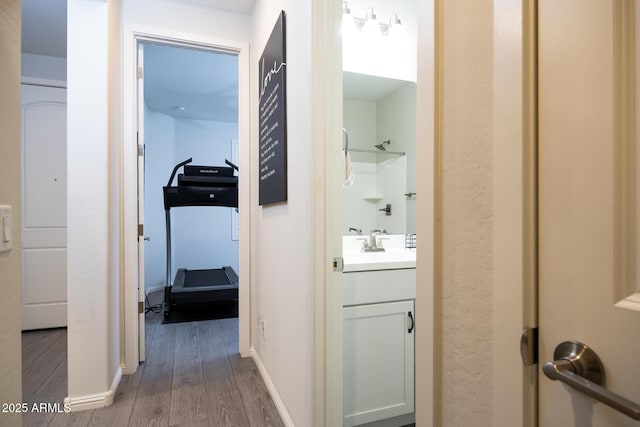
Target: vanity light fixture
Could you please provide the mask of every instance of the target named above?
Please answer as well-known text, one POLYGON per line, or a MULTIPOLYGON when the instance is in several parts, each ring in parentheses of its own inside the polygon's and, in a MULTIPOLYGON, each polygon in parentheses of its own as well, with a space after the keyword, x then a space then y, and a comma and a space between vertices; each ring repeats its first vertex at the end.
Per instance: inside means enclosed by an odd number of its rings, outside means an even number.
POLYGON ((393 13, 389 20, 389 25, 378 21, 377 17, 372 7, 367 8, 365 18, 354 17, 346 1, 343 1, 343 17, 342 27, 343 35, 351 32, 355 29, 371 35, 375 37, 379 35, 383 35, 387 36, 401 28, 402 24, 396 13, 393 13))
POLYGON ((398 18, 397 13, 393 13, 391 17, 390 17, 388 29, 386 33, 385 34, 390 36, 395 32, 402 30, 401 20, 398 18))
POLYGON ((356 29, 356 25, 354 19, 348 6, 346 1, 343 1, 342 32, 343 36, 353 33, 356 29))
POLYGON ((364 33, 371 37, 378 37, 381 35, 380 26, 372 7, 369 7, 366 12, 366 17, 363 29, 364 33))

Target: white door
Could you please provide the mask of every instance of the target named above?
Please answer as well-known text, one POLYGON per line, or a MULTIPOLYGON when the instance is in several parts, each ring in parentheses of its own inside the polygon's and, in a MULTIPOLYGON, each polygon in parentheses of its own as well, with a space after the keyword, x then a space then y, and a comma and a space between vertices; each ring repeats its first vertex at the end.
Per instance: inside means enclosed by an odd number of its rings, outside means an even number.
POLYGON ((22 330, 67 326, 67 211, 66 89, 29 85, 21 85, 22 150, 22 259, 23 264, 22 289, 23 293, 22 330))
MULTIPOLYGON (((640 8, 631 0, 539 0, 539 300, 540 366, 568 353, 553 355, 556 347, 565 341, 578 341, 590 347, 599 357, 604 368, 604 385, 607 390, 627 399, 621 406, 636 410, 640 408, 632 402, 640 402, 640 312, 638 255, 638 190, 635 175, 640 173, 634 152, 639 153, 634 123, 639 123, 636 116, 636 91, 640 84, 635 84, 638 38, 633 27, 638 27, 637 13, 640 8)), ((580 362, 561 362, 540 371, 539 392, 539 426, 638 426, 637 421, 573 388, 548 378, 544 373, 582 385, 591 392, 606 395, 605 389, 590 385, 564 370, 580 370, 580 362)), ((586 360, 587 351, 581 353, 581 360, 586 360)))
POLYGON ((137 190, 137 209, 138 231, 138 305, 143 308, 139 310, 138 322, 139 352, 139 362, 145 361, 145 285, 144 270, 145 266, 144 245, 145 241, 144 230, 144 168, 145 164, 144 157, 144 85, 143 75, 144 55, 144 45, 138 42, 137 65, 137 118, 136 122, 137 130, 137 144, 138 149, 137 176, 138 183, 137 190))

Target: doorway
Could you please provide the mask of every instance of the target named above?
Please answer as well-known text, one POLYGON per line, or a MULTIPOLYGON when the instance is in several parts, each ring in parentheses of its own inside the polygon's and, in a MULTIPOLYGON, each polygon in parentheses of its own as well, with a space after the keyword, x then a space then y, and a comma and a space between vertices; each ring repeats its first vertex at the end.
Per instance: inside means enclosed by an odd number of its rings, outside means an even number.
POLYGON ((417 249, 416 210, 418 195, 416 178, 417 34, 417 4, 414 0, 369 2, 354 0, 343 3, 342 42, 344 157, 347 171, 342 191, 342 228, 344 271, 342 276, 343 364, 343 426, 373 424, 383 426, 412 425, 415 421, 415 344, 417 333, 415 310, 416 298, 416 261, 417 249))
MULTIPOLYGON (((125 291, 125 363, 127 373, 135 372, 138 362, 144 358, 144 331, 144 314, 139 314, 138 305, 157 309, 163 300, 163 291, 166 280, 165 212, 162 203, 162 187, 167 185, 174 165, 192 156, 194 164, 224 166, 227 159, 241 167, 249 164, 248 147, 248 46, 242 43, 207 39, 195 40, 190 36, 170 32, 153 34, 139 32, 133 27, 126 35, 131 42, 125 50, 125 69, 131 70, 124 93, 125 105, 136 106, 136 88, 137 46, 143 45, 147 51, 144 75, 169 88, 183 87, 182 99, 176 91, 169 94, 173 99, 153 99, 153 85, 145 87, 144 104, 140 105, 137 112, 132 108, 125 109, 125 147, 125 151, 134 154, 123 158, 125 190, 125 230, 134 231, 125 233, 125 291), (215 62, 214 58, 222 58, 235 63, 228 72, 236 77, 233 83, 220 86, 220 80, 208 89, 198 86, 191 73, 206 74, 205 63, 215 62), (154 171, 144 175, 142 188, 137 188, 138 177, 137 116, 141 119, 146 158, 141 167, 150 168, 149 160, 158 165, 154 171), (145 204, 141 219, 150 221, 140 238, 145 245, 139 255, 136 229, 138 224, 138 193, 146 195, 140 200, 145 204), (200 58, 186 75, 179 71, 187 57, 200 58), (198 146, 218 149, 200 158, 194 153, 198 146), (217 98, 208 111, 203 110, 211 98, 217 98), (148 67, 157 68, 157 77, 148 67), (195 103, 186 106, 188 97, 195 103), (146 257, 150 265, 142 266, 146 257), (177 84, 166 84, 172 78, 177 84), (166 71, 174 74, 167 78, 166 71)), ((238 210, 208 207, 172 209, 171 215, 174 219, 171 229, 174 240, 170 254, 176 268, 191 262, 190 268, 204 268, 236 265, 239 279, 238 294, 239 349, 242 356, 249 355, 249 214, 248 209, 249 183, 241 177, 238 181, 238 210), (214 245, 195 253, 188 246, 196 239, 198 245, 214 245), (205 230, 185 226, 190 222, 198 222, 205 230), (177 237, 178 228, 188 235, 177 237)), ((172 281, 176 272, 170 271, 172 281)))
MULTIPOLYGON (((238 56, 230 53, 143 42, 139 46, 139 51, 144 50, 143 80, 144 172, 139 178, 143 181, 143 194, 144 208, 139 210, 144 216, 144 257, 139 268, 145 272, 139 275, 144 282, 145 312, 164 312, 164 322, 199 320, 207 318, 237 316, 237 300, 213 300, 202 289, 190 299, 195 301, 176 311, 165 293, 165 288, 174 286, 179 273, 195 274, 203 280, 215 280, 221 271, 236 277, 239 270, 239 213, 237 207, 209 206, 210 192, 206 191, 205 200, 192 200, 190 207, 179 202, 180 208, 168 211, 163 199, 163 190, 171 176, 175 166, 187 159, 192 159, 192 163, 179 170, 181 174, 169 185, 175 187, 197 165, 206 165, 206 172, 219 172, 234 176, 234 170, 224 162, 238 163, 238 56)), ((139 53, 139 68, 143 56, 139 53)), ((195 187, 207 184, 200 182, 195 187)), ((174 287, 172 294, 177 295, 174 287)))
MULTIPOLYGON (((66 49, 67 13, 66 0, 58 0, 44 3, 26 0, 22 2, 21 87, 21 181, 22 201, 21 224, 22 288, 22 401, 30 404, 34 402, 49 402, 61 405, 67 393, 67 152, 66 129, 66 49)), ((38 416, 25 413, 25 424, 33 421, 38 416)))

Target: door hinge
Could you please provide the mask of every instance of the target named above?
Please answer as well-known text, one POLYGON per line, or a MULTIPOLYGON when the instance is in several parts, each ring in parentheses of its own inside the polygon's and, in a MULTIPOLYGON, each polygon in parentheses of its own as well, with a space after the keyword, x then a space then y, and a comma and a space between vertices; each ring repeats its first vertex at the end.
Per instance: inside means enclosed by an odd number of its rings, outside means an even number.
POLYGON ((138 237, 143 236, 144 234, 144 225, 142 224, 138 224, 138 237))
POLYGON ((344 261, 342 257, 334 257, 332 263, 333 271, 342 272, 344 268, 344 261))
POLYGON ((136 78, 138 79, 142 79, 143 77, 143 67, 138 66, 136 69, 136 78))
POLYGON ((138 144, 137 146, 137 150, 138 156, 144 156, 144 144, 138 144))
POLYGON ((522 359, 524 366, 530 366, 534 365, 538 363, 538 327, 525 327, 522 332, 520 343, 520 350, 522 359))
POLYGON ((140 314, 144 314, 145 310, 144 303, 143 301, 139 301, 138 304, 138 313, 140 314))

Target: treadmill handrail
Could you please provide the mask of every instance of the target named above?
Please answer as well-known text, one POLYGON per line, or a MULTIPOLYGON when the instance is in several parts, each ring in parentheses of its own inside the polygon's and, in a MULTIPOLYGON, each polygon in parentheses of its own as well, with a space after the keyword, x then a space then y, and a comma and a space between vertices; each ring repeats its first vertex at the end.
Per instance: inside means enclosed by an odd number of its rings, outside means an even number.
POLYGON ((225 164, 226 164, 231 167, 237 171, 239 171, 239 170, 238 166, 233 163, 227 159, 225 159, 225 164))
POLYGON ((174 168, 170 177, 167 187, 171 187, 172 183, 179 168, 183 167, 183 166, 192 162, 192 158, 190 158, 186 160, 177 164, 174 168))

